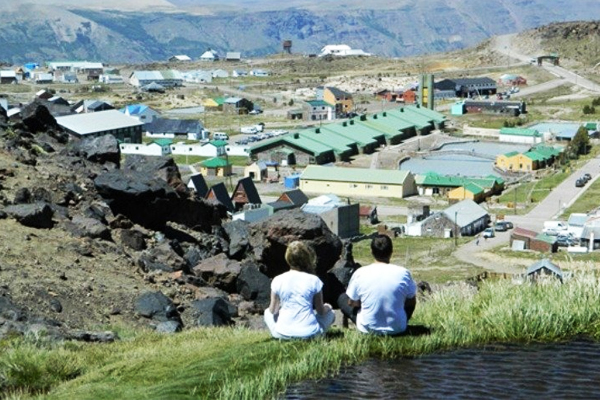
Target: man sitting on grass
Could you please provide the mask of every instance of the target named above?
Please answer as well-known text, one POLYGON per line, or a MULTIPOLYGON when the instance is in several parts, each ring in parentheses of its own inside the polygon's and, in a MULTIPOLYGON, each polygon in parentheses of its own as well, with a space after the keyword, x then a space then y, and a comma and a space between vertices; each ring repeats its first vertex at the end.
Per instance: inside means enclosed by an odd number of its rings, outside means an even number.
POLYGON ((405 331, 416 305, 416 285, 409 271, 405 268, 390 263, 393 250, 392 240, 386 235, 378 235, 371 241, 371 252, 375 260, 372 264, 360 268, 354 272, 345 294, 341 295, 338 300, 338 305, 343 313, 353 321, 360 332, 388 335, 396 335, 405 331))

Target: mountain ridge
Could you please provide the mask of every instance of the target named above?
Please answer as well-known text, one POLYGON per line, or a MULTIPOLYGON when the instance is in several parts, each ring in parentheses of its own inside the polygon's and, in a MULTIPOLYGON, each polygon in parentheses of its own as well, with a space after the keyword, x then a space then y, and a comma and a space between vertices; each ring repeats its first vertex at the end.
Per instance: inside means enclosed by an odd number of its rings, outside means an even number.
MULTIPOLYGON (((224 11, 204 5, 204 14, 183 12, 182 7, 198 7, 197 1, 184 2, 171 0, 173 7, 167 12, 148 7, 143 12, 89 8, 85 3, 78 7, 46 7, 38 4, 3 13, 0 17, 0 60, 16 64, 31 61, 43 62, 52 59, 94 59, 112 63, 139 63, 165 60, 173 54, 186 54, 195 59, 210 47, 223 54, 227 51, 241 51, 244 57, 255 57, 282 52, 281 42, 285 39, 293 40, 293 53, 314 54, 327 44, 346 44, 380 56, 400 57, 426 53, 444 52, 469 47, 495 35, 519 31, 566 19, 583 19, 600 18, 600 9, 589 8, 590 0, 554 1, 550 4, 539 0, 492 0, 483 4, 465 4, 449 0, 430 0, 413 3, 402 2, 393 9, 376 8, 383 3, 378 3, 371 9, 351 6, 341 11, 336 8, 340 2, 334 1, 331 8, 313 11, 314 3, 308 1, 303 8, 263 11, 224 11)), ((165 4, 164 0, 147 0, 144 4, 165 4)), ((301 4, 293 1, 290 5, 301 4)))

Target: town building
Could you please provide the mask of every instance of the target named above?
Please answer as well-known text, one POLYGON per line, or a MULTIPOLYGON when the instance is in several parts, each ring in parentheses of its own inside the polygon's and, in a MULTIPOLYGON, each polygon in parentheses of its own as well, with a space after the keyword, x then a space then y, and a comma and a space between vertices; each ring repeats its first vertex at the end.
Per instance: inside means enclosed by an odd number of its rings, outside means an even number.
POLYGON ((338 196, 331 194, 326 194, 310 200, 300 208, 306 213, 319 215, 331 231, 339 237, 343 239, 352 238, 360 233, 360 223, 359 210, 360 206, 358 203, 352 204, 340 200, 338 196))
POLYGON ((232 165, 229 161, 224 158, 219 157, 216 157, 200 162, 200 172, 203 176, 220 177, 224 177, 232 175, 232 165))
POLYGON ((132 72, 129 78, 129 83, 134 86, 141 88, 146 87, 151 84, 158 85, 164 88, 175 87, 180 87, 183 83, 183 78, 180 72, 175 70, 165 70, 163 71, 136 71, 132 72))
POLYGON ((338 196, 386 197, 404 198, 417 193, 414 177, 409 171, 397 170, 379 170, 375 171, 371 169, 357 168, 329 167, 310 165, 303 172, 300 177, 300 188, 303 192, 327 194, 332 193, 338 196))
POLYGON ((109 110, 97 112, 62 116, 56 118, 57 123, 61 126, 68 132, 77 137, 97 137, 109 134, 113 135, 120 141, 126 143, 142 143, 142 129, 143 123, 136 119, 126 115, 116 110, 109 110))

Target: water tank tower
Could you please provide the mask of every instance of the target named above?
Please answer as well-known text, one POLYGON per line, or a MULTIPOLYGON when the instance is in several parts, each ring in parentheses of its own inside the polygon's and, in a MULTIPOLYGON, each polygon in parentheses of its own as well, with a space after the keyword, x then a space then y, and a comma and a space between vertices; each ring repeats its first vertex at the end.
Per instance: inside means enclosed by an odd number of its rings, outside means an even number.
POLYGON ((292 42, 292 40, 284 40, 283 43, 283 49, 284 53, 286 53, 291 54, 292 42))

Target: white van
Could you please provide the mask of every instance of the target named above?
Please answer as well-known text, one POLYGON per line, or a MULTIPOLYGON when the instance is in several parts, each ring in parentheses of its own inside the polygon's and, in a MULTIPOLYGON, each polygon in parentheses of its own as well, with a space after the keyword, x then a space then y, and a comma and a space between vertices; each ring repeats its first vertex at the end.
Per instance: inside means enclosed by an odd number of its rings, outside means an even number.
POLYGON ((229 140, 229 137, 226 133, 222 132, 215 132, 213 135, 213 139, 216 140, 229 140))
POLYGON ((545 233, 549 235, 557 235, 562 232, 564 231, 566 232, 568 228, 568 224, 564 221, 545 221, 544 224, 543 233, 545 233))

